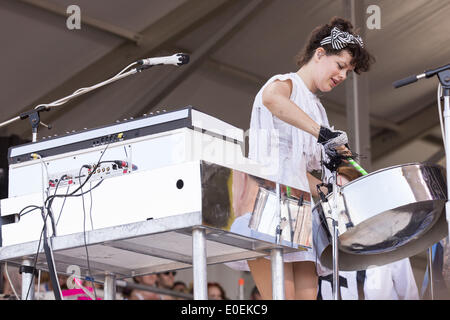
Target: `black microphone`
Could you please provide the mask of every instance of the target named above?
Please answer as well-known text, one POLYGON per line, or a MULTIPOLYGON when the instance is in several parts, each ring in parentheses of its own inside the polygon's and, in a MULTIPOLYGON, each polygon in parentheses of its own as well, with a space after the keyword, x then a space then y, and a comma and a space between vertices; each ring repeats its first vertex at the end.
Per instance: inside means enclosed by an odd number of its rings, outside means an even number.
POLYGON ((139 66, 140 65, 148 66, 163 65, 173 65, 180 66, 188 63, 189 61, 189 55, 182 53, 178 53, 171 56, 159 57, 143 59, 138 61, 139 66))
POLYGON ((425 78, 429 78, 440 72, 445 70, 450 69, 450 64, 446 65, 438 68, 429 70, 424 72, 424 73, 417 75, 410 76, 406 78, 396 81, 393 84, 394 87, 397 88, 413 83, 420 79, 425 78))
MULTIPOLYGON (((407 85, 411 83, 417 82, 420 79, 419 76, 409 76, 409 77, 396 81, 393 84, 394 87, 397 88, 407 85)), ((426 76, 422 76, 421 78, 425 77, 426 76)))

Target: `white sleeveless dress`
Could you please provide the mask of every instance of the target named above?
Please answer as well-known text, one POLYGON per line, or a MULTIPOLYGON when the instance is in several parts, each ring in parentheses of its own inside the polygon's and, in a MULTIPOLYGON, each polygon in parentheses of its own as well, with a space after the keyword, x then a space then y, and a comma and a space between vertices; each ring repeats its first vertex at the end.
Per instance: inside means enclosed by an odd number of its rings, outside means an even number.
MULTIPOLYGON (((249 158, 259 162, 265 166, 276 163, 270 179, 280 183, 306 192, 311 193, 307 177, 307 172, 322 169, 320 161, 324 155, 322 145, 318 144, 316 138, 310 134, 291 125, 277 118, 262 104, 262 94, 267 85, 277 80, 291 80, 292 86, 291 100, 317 123, 329 127, 329 123, 325 110, 318 97, 309 90, 299 75, 294 73, 276 75, 269 79, 255 97, 251 116, 249 140, 249 158), (274 132, 278 134, 278 139, 271 139, 268 135, 274 132)), ((317 262, 314 249, 284 254, 284 262, 307 261, 317 262)), ((227 263, 230 268, 249 271, 248 265, 245 260, 227 263)), ((239 217, 245 220, 250 220, 251 212, 239 217)), ((235 230, 241 233, 245 230, 235 230)))
POLYGON ((307 88, 301 77, 294 73, 282 75, 277 75, 270 78, 257 94, 254 101, 251 117, 249 141, 249 158, 259 162, 264 165, 275 162, 279 163, 278 171, 273 173, 273 180, 291 187, 310 193, 306 172, 314 170, 320 170, 321 166, 320 162, 322 155, 323 147, 317 143, 317 139, 312 135, 289 124, 275 117, 262 103, 262 93, 266 86, 276 80, 291 80, 292 84, 292 91, 290 99, 317 123, 329 127, 328 119, 325 110, 318 97, 307 88), (272 141, 266 136, 274 130, 278 130, 279 137, 278 141, 272 141), (278 146, 278 152, 270 152, 276 150, 278 146))

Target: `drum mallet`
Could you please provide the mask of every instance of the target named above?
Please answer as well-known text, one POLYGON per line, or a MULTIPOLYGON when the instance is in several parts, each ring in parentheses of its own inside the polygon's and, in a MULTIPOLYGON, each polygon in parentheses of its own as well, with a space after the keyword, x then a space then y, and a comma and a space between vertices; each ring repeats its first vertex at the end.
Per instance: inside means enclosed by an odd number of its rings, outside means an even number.
POLYGON ((348 162, 363 175, 368 175, 368 174, 356 161, 351 158, 347 158, 348 162))

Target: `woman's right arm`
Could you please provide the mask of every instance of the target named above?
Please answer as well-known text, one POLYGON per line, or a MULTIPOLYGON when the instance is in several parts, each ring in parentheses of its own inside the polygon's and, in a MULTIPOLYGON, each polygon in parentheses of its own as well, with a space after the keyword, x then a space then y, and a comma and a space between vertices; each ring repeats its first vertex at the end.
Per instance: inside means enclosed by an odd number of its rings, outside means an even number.
MULTIPOLYGON (((262 94, 262 103, 268 108, 271 113, 281 120, 312 135, 317 139, 319 137, 321 126, 312 119, 300 108, 292 101, 290 99, 292 88, 292 82, 288 80, 283 81, 277 80, 267 85, 262 94)), ((345 156, 351 156, 351 151, 346 146, 342 145, 335 148, 338 153, 345 156)))
POLYGON ((284 81, 277 80, 267 85, 262 94, 262 103, 268 108, 271 113, 281 120, 311 134, 316 138, 318 138, 320 130, 320 125, 318 124, 312 119, 300 108, 293 102, 290 99, 292 88, 292 83, 290 80, 284 81))

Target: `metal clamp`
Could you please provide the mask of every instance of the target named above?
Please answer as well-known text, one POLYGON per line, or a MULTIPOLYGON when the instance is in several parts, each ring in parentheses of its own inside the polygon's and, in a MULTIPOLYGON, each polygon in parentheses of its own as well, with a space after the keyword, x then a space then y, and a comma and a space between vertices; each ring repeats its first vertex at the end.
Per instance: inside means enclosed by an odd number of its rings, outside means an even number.
POLYGON ((38 270, 35 268, 31 266, 23 265, 22 264, 19 268, 19 274, 26 273, 35 274, 33 275, 38 276, 38 270))

